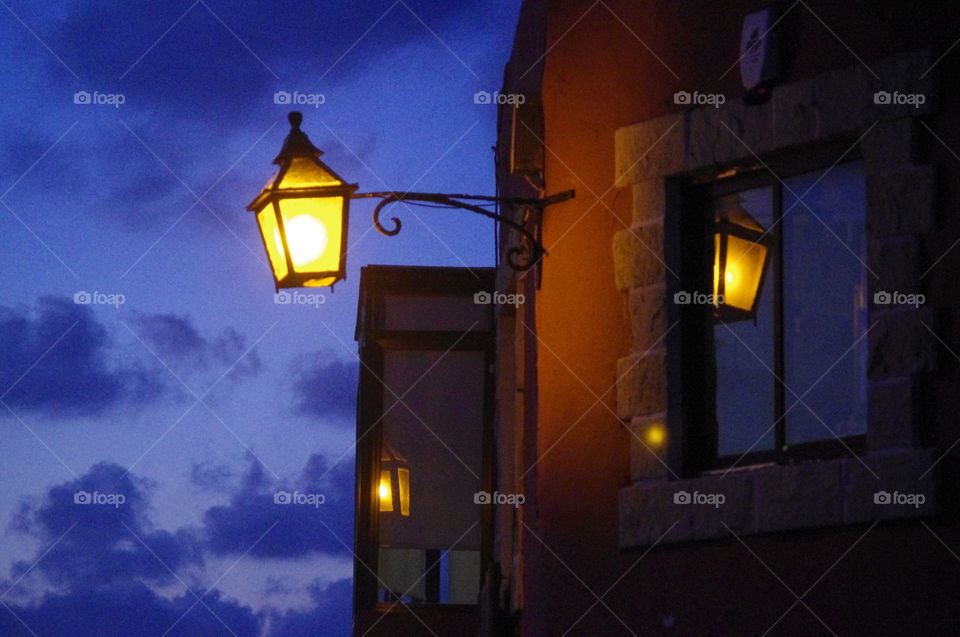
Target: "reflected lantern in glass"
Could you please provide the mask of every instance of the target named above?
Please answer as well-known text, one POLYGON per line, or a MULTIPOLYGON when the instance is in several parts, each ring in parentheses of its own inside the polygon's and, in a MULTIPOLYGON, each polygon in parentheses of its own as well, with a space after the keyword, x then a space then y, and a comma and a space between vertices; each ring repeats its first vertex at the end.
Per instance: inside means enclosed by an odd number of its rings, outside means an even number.
POLYGON ((380 477, 378 488, 379 509, 382 513, 398 511, 403 516, 410 516, 410 472, 406 459, 384 443, 381 450, 380 477))
POLYGON ((722 322, 734 322, 755 317, 768 259, 769 249, 767 231, 744 208, 738 196, 721 198, 714 220, 714 248, 713 287, 715 315, 722 322))
POLYGON ((276 288, 331 286, 346 278, 346 257, 349 202, 357 184, 348 184, 319 158, 322 153, 300 129, 302 114, 292 111, 288 117, 291 129, 280 152, 273 162, 278 168, 257 197, 246 208, 255 213, 263 242, 274 278, 276 288))

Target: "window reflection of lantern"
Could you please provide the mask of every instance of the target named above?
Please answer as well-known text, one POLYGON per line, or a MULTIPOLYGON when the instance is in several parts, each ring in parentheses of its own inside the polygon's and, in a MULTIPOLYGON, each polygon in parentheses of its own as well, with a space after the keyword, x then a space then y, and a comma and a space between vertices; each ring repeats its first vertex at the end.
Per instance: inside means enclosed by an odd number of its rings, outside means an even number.
POLYGON ((410 516, 410 474, 406 459, 398 454, 387 445, 383 445, 380 462, 380 476, 378 488, 379 510, 383 512, 394 512, 399 504, 399 511, 402 516, 410 516))
POLYGON ((739 196, 721 198, 715 214, 713 231, 714 236, 713 294, 716 318, 724 322, 733 322, 755 317, 768 259, 769 248, 767 231, 743 207, 739 196))

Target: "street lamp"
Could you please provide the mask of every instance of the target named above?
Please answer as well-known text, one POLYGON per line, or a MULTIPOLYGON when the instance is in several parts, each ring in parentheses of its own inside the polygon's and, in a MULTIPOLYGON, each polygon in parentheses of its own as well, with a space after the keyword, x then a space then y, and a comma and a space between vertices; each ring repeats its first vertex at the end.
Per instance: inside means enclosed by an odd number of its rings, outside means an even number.
POLYGON ((291 129, 280 152, 274 160, 279 167, 276 173, 247 208, 255 214, 273 275, 276 288, 332 286, 346 277, 347 232, 350 200, 358 198, 381 198, 373 212, 373 224, 382 235, 395 236, 401 229, 400 220, 392 216, 393 227, 387 228, 380 222, 380 213, 386 205, 399 202, 416 203, 467 210, 494 219, 519 233, 519 244, 507 250, 507 263, 516 270, 525 270, 538 263, 546 251, 536 236, 510 216, 502 215, 481 207, 482 202, 529 208, 538 224, 545 206, 573 198, 574 191, 568 190, 546 198, 503 198, 487 196, 412 192, 386 192, 356 193, 357 185, 347 183, 319 158, 322 153, 300 129, 303 114, 291 111, 288 116, 291 129), (477 201, 476 205, 462 200, 477 201))
POLYGON ((273 163, 280 167, 247 209, 255 213, 277 288, 330 286, 347 276, 345 271, 349 202, 358 185, 346 183, 319 158, 322 153, 300 129, 302 116, 298 111, 289 114, 291 130, 273 163))
POLYGON ((713 297, 716 317, 723 323, 755 318, 767 262, 769 249, 768 233, 743 207, 738 197, 733 205, 729 205, 716 214, 714 225, 713 297))

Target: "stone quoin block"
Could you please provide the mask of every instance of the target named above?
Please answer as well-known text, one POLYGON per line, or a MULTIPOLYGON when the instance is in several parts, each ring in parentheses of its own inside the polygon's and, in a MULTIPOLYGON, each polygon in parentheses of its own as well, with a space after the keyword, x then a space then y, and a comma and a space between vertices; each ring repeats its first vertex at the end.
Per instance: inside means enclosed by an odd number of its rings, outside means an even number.
POLYGON ((624 420, 639 416, 649 416, 666 410, 667 401, 665 356, 661 351, 644 355, 633 355, 619 359, 617 363, 616 399, 618 416, 624 420))
POLYGON ((772 113, 774 143, 779 147, 786 147, 814 142, 818 137, 820 125, 819 120, 820 116, 813 99, 814 81, 800 81, 773 88, 771 101, 769 102, 772 113))
MULTIPOLYGON (((872 303, 874 292, 883 291, 890 293, 899 292, 906 294, 914 294, 919 292, 919 257, 918 244, 915 238, 909 236, 892 240, 870 242, 868 246, 867 264, 872 272, 868 274, 869 292, 872 303)), ((878 309, 886 308, 881 304, 874 306, 878 309)))
POLYGON ((872 313, 871 321, 875 320, 876 324, 868 334, 869 348, 868 379, 875 380, 906 376, 917 373, 930 372, 935 370, 940 345, 935 335, 936 326, 932 309, 927 306, 919 309, 872 313))
POLYGON ((700 169, 748 159, 765 153, 772 149, 774 144, 773 125, 773 110, 767 105, 753 107, 747 106, 739 99, 731 99, 719 108, 706 107, 689 110, 689 135, 686 162, 688 169, 700 169))
POLYGON ((843 502, 841 487, 841 468, 838 462, 815 462, 810 463, 778 467, 756 472, 754 476, 755 484, 758 527, 765 531, 833 525, 842 518, 843 502))
POLYGON ((875 175, 888 172, 892 169, 910 169, 917 156, 917 127, 916 120, 909 117, 894 120, 878 122, 863 138, 860 145, 867 173, 875 175))
MULTIPOLYGON (((855 66, 821 75, 808 81, 812 83, 812 103, 817 112, 817 137, 824 137, 854 133, 858 135, 882 116, 878 111, 879 106, 874 103, 874 95, 880 88, 880 83, 867 69, 860 65, 855 66)), ((892 116, 893 110, 891 106, 886 106, 892 116)))
POLYGON ((630 288, 658 283, 664 281, 663 228, 659 225, 650 225, 617 231, 613 237, 613 251, 615 284, 618 290, 625 291, 630 288))
POLYGON ((678 173, 684 171, 684 158, 686 130, 684 115, 678 113, 660 117, 618 129, 615 134, 615 164, 616 186, 623 187, 651 178, 678 173))
POLYGON ((913 424, 913 416, 915 408, 914 381, 910 376, 883 381, 871 382, 868 389, 867 438, 867 447, 871 452, 891 448, 908 448, 914 445, 913 424))
POLYGON ((672 483, 666 482, 640 483, 620 490, 618 495, 619 519, 619 543, 622 548, 651 546, 674 526, 689 527, 691 522, 683 523, 682 517, 693 518, 692 507, 681 508, 674 505, 674 489, 669 488, 672 483))
POLYGON ((645 225, 649 223, 662 223, 665 213, 666 201, 664 180, 659 177, 638 182, 632 185, 632 199, 633 225, 645 225))
POLYGON ((631 328, 633 338, 632 345, 635 352, 644 352, 650 349, 662 346, 664 337, 667 327, 667 314, 665 306, 666 283, 659 283, 643 287, 634 288, 629 291, 628 300, 631 328))
POLYGON ((887 519, 933 515, 938 509, 932 467, 934 460, 931 450, 916 449, 912 450, 892 450, 888 452, 872 453, 862 457, 862 463, 855 458, 846 459, 843 479, 845 495, 844 510, 844 523, 858 523, 881 519, 887 519))
MULTIPOLYGON (((693 507, 692 526, 687 530, 679 529, 680 534, 685 531, 690 539, 707 539, 713 537, 731 537, 731 533, 739 535, 756 533, 756 510, 753 504, 756 500, 755 483, 748 474, 734 472, 722 477, 718 475, 707 476, 683 482, 682 490, 691 494, 691 502, 687 506, 693 507), (714 502, 710 501, 711 497, 716 498, 714 502)), ((673 492, 681 491, 681 487, 674 483, 673 492)), ((685 505, 674 503, 677 507, 685 505)))
POLYGON ((880 173, 868 173, 866 182, 868 207, 867 226, 869 235, 876 238, 924 232, 932 229, 935 219, 935 170, 933 166, 918 166, 880 173))
POLYGON ((886 120, 908 117, 917 117, 931 113, 936 107, 936 96, 934 89, 935 68, 931 70, 934 63, 929 50, 898 54, 870 63, 871 68, 880 76, 880 89, 892 94, 896 92, 902 95, 923 95, 923 102, 915 104, 908 102, 897 104, 877 104, 877 117, 886 120))

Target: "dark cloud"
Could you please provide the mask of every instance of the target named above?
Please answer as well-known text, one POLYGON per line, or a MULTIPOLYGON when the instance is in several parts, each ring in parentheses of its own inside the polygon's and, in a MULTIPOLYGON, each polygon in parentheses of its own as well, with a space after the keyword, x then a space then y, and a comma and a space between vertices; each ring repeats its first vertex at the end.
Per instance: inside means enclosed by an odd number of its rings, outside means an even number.
POLYGON ((327 419, 332 418, 344 419, 353 417, 356 407, 356 396, 359 371, 359 361, 338 359, 325 350, 311 355, 298 357, 292 366, 293 387, 296 409, 301 414, 327 419))
MULTIPOLYGON (((137 578, 160 584, 177 582, 172 573, 185 566, 203 564, 200 544, 190 532, 182 529, 174 533, 152 529, 146 514, 146 485, 115 464, 103 462, 96 465, 79 479, 52 487, 39 504, 23 503, 13 523, 14 530, 34 536, 50 547, 45 557, 34 567, 53 581, 72 588, 83 588, 137 578)), ((16 562, 11 572, 17 577, 30 570, 34 560, 16 562)))
MULTIPOLYGON (((121 355, 105 326, 97 320, 89 306, 58 297, 41 297, 34 308, 0 306, 0 398, 16 412, 23 410, 39 412, 54 416, 96 416, 111 408, 126 404, 142 407, 170 391, 182 390, 155 359, 144 351, 136 352, 132 364, 129 354, 124 363, 115 362, 121 355)), ((132 324, 139 336, 171 368, 183 375, 205 370, 218 379, 222 373, 233 379, 255 376, 262 367, 256 350, 248 351, 247 338, 232 327, 223 328, 218 335, 209 337, 199 332, 189 318, 170 314, 136 314, 132 324)))
POLYGON ((233 469, 226 465, 216 464, 209 462, 203 462, 201 463, 193 463, 190 472, 190 479, 191 483, 205 490, 219 492, 227 491, 230 487, 235 477, 235 473, 233 469))
MULTIPOLYGON (((196 200, 182 182, 200 196, 249 150, 248 163, 239 166, 205 198, 220 222, 199 204, 188 214, 211 232, 223 231, 222 222, 235 230, 249 221, 231 212, 242 209, 266 176, 241 174, 253 165, 265 172, 282 139, 286 106, 274 104, 273 95, 278 90, 325 94, 328 104, 336 104, 342 87, 355 83, 364 72, 412 44, 450 56, 433 32, 462 32, 469 22, 482 31, 490 25, 476 22, 478 2, 440 3, 424 0, 355 2, 305 3, 301 0, 255 0, 238 4, 224 0, 172 3, 136 0, 120 3, 99 0, 52 8, 40 3, 14 3, 13 7, 43 42, 47 42, 64 63, 40 48, 29 32, 13 19, 0 25, 0 38, 23 43, 26 52, 7 84, 18 87, 19 99, 0 102, 0 115, 13 126, 0 133, 0 148, 7 150, 12 180, 29 167, 71 124, 80 122, 43 161, 40 171, 55 178, 69 198, 64 204, 118 221, 125 230, 148 231, 152 242, 158 228, 168 229, 196 200), (120 108, 79 106, 71 98, 78 91, 122 94, 126 100, 120 108), (274 122, 282 122, 256 148, 252 147, 274 122)), ((33 193, 40 208, 56 195, 28 180, 14 192, 16 205, 33 193)), ((318 122, 309 127, 316 142, 327 150, 341 146, 318 122)), ((367 174, 345 149, 337 158, 345 174, 367 174)), ((352 139, 349 144, 369 163, 370 139, 352 139)), ((463 82, 473 82, 473 76, 463 68, 463 82)), ((323 110, 316 117, 330 118, 323 110)))
POLYGON ((222 598, 219 591, 194 591, 169 600, 160 597, 140 582, 126 582, 93 588, 82 588, 67 594, 47 594, 35 605, 0 607, 0 633, 5 637, 34 637, 38 635, 70 635, 76 637, 128 637, 132 635, 168 635, 172 637, 214 637, 218 636, 257 637, 261 634, 261 621, 250 608, 222 598), (197 597, 202 597, 203 603, 197 603, 197 597))
POLYGON ((244 336, 229 326, 223 330, 211 343, 211 349, 213 354, 219 361, 228 365, 235 365, 233 372, 248 375, 253 375, 260 370, 261 363, 257 352, 254 348, 247 352, 249 347, 244 336))
POLYGON ((321 455, 313 455, 299 477, 292 481, 274 482, 265 475, 259 463, 253 462, 244 476, 239 490, 232 496, 228 505, 212 507, 203 515, 206 545, 215 555, 242 554, 249 550, 251 555, 263 558, 294 558, 312 553, 349 554, 341 541, 348 546, 352 545, 353 531, 352 499, 353 495, 353 463, 346 459, 332 468, 321 455), (324 504, 275 503, 275 495, 281 491, 291 494, 323 494, 324 504))
POLYGON ((143 368, 111 365, 108 355, 111 343, 107 330, 94 317, 89 307, 56 297, 43 297, 38 302, 36 309, 0 307, 0 391, 4 401, 15 410, 22 409, 45 412, 54 415, 95 415, 125 400, 142 403, 151 400, 161 392, 160 387, 143 368))
POLYGON ((183 370, 208 369, 213 361, 218 364, 217 374, 229 371, 232 376, 253 376, 260 370, 261 362, 255 349, 247 352, 248 346, 244 336, 231 327, 224 328, 217 337, 209 338, 200 333, 189 318, 173 314, 138 314, 134 322, 138 334, 164 362, 176 369, 179 364, 183 370))
POLYGON ((140 329, 141 337, 155 349, 159 355, 180 358, 190 356, 203 355, 206 348, 206 342, 189 320, 185 317, 169 314, 140 315, 135 322, 140 329))
MULTIPOLYGON (((319 579, 308 589, 315 606, 303 611, 277 611, 268 604, 259 612, 224 598, 219 590, 194 586, 171 599, 159 596, 150 586, 177 586, 194 579, 185 573, 204 564, 204 551, 217 555, 248 555, 248 559, 293 558, 318 552, 350 554, 324 527, 320 520, 349 545, 352 538, 352 461, 331 468, 319 455, 312 456, 295 479, 278 483, 266 476, 258 463, 252 462, 235 489, 229 504, 208 509, 201 530, 181 529, 171 532, 154 529, 147 513, 152 485, 110 462, 99 463, 75 480, 54 486, 35 502, 24 502, 11 524, 12 530, 35 537, 41 544, 32 558, 15 562, 10 572, 11 580, 22 580, 0 611, 0 636, 73 635, 80 637, 105 637, 163 633, 176 623, 169 635, 206 637, 215 635, 260 636, 268 624, 271 636, 341 635, 350 633, 350 581, 325 585, 319 579), (325 503, 319 506, 274 503, 274 492, 283 490, 325 494, 325 503), (39 576, 56 587, 33 601, 25 601, 39 576), (123 502, 116 505, 95 500, 123 495, 123 502), (90 494, 91 503, 77 502, 76 493, 90 494), (273 530, 261 537, 275 523, 273 530)), ((267 581, 266 597, 291 593, 280 581, 267 581)), ((194 473, 206 473, 199 464, 194 473)))

